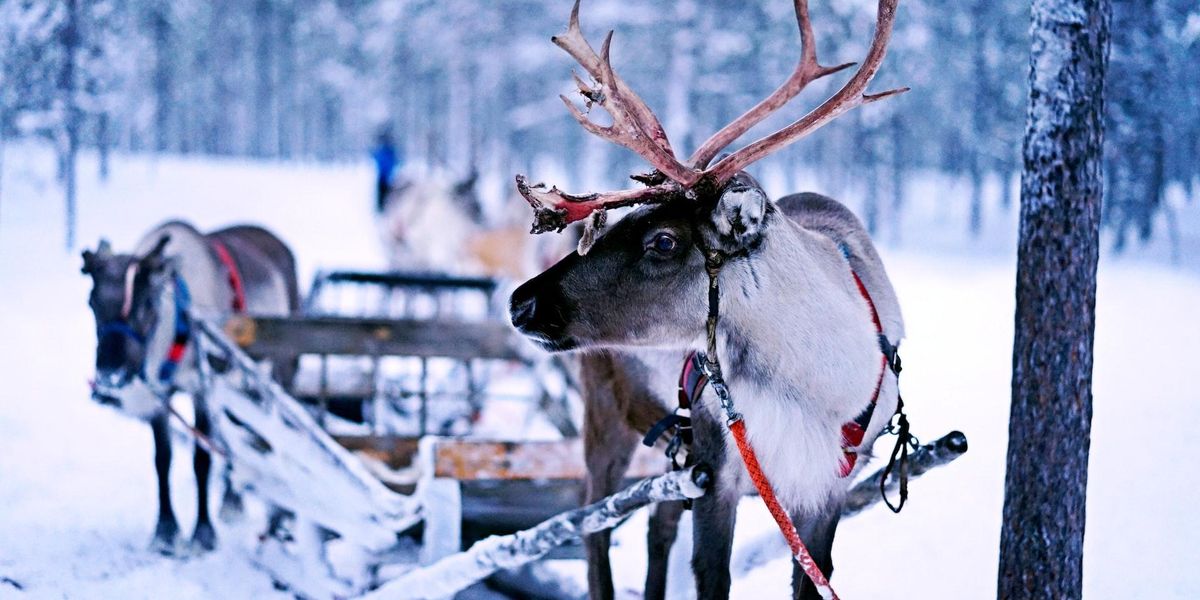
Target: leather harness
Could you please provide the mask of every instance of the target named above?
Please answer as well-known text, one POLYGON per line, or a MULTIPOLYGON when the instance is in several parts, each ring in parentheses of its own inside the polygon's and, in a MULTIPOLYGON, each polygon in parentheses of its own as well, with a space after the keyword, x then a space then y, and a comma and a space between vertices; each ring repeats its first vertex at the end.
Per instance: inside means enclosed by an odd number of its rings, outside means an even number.
MULTIPOLYGON (((190 312, 191 304, 191 295, 185 279, 176 271, 172 276, 172 282, 174 286, 174 329, 171 343, 157 374, 158 382, 168 387, 172 386, 175 373, 184 356, 192 335, 192 328, 190 312)), ((246 304, 245 289, 241 275, 228 248, 220 241, 212 239, 208 241, 213 251, 226 270, 228 282, 233 293, 231 307, 235 313, 245 312, 246 304)), ((144 344, 147 337, 131 327, 127 315, 119 319, 104 324, 99 331, 99 336, 114 335, 123 336, 144 344)), ((138 375, 146 379, 144 362, 138 375)))
MULTIPOLYGON (((643 445, 652 446, 672 427, 676 430, 668 445, 668 453, 675 469, 685 466, 676 462, 677 450, 682 446, 690 446, 694 440, 690 414, 709 382, 703 364, 704 357, 702 352, 693 351, 686 356, 679 378, 677 394, 677 408, 670 414, 656 422, 643 438, 643 445)), ((881 367, 870 403, 858 416, 842 425, 842 449, 846 460, 840 465, 839 476, 846 477, 854 470, 858 456, 857 448, 862 444, 865 433, 875 411, 885 375, 890 369, 897 377, 902 369, 897 345, 893 345, 884 334, 881 320, 874 302, 860 276, 851 268, 851 274, 858 290, 868 305, 877 336, 881 354, 881 367)), ((849 254, 843 247, 843 254, 849 254)))
MULTIPOLYGON (((682 468, 676 458, 679 447, 692 441, 691 411, 706 386, 712 387, 727 418, 727 424, 751 480, 787 542, 794 561, 814 585, 821 597, 827 600, 837 600, 838 596, 800 537, 794 524, 778 499, 749 442, 744 419, 736 410, 732 396, 724 379, 717 353, 717 335, 720 297, 718 275, 728 256, 717 250, 704 250, 706 270, 709 278, 708 297, 709 310, 706 323, 707 347, 704 353, 692 352, 686 359, 680 378, 677 409, 654 426, 642 442, 651 447, 665 430, 674 426, 675 432, 666 450, 674 469, 682 468)), ((898 375, 900 370, 900 361, 895 348, 885 336, 876 307, 861 279, 851 265, 851 273, 858 289, 870 308, 881 350, 881 369, 870 403, 856 418, 842 425, 842 450, 846 457, 839 470, 839 476, 846 477, 853 470, 858 456, 856 448, 860 445, 877 403, 885 373, 890 369, 898 375)), ((895 513, 903 506, 907 493, 907 450, 913 439, 909 433, 907 419, 903 412, 903 401, 898 397, 896 412, 898 429, 890 423, 885 431, 898 433, 899 437, 896 447, 880 481, 881 494, 899 455, 900 503, 894 508, 884 493, 884 500, 895 513)), ((849 249, 844 244, 839 247, 849 261, 849 249)), ((695 462, 694 457, 689 453, 687 463, 695 462)))

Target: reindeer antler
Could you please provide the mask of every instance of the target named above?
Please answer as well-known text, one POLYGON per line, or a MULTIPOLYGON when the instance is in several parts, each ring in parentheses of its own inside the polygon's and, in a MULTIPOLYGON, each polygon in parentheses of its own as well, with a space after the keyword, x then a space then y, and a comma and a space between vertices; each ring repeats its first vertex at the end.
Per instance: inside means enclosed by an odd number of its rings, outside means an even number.
POLYGON ((797 23, 801 39, 801 56, 793 73, 779 88, 751 109, 714 134, 698 148, 689 160, 689 164, 698 168, 705 168, 718 153, 754 126, 795 97, 810 83, 815 80, 853 66, 856 63, 846 63, 832 67, 824 67, 819 64, 816 51, 816 42, 810 19, 806 0, 794 0, 797 23))
MULTIPOLYGON (((898 0, 880 0, 874 36, 864 62, 851 78, 838 92, 800 119, 778 131, 754 142, 726 157, 704 172, 706 176, 711 176, 716 182, 723 183, 747 166, 811 133, 835 118, 856 107, 908 91, 907 87, 891 89, 878 94, 866 94, 865 90, 881 65, 892 30, 898 0)), ((807 0, 796 0, 797 14, 804 13, 803 21, 807 21, 807 0)), ((755 123, 776 109, 772 108, 764 111, 755 123)), ((833 68, 831 72, 840 70, 851 65, 844 65, 833 68)), ((761 108, 761 104, 750 111, 749 115, 761 108)))
POLYGON ((611 64, 610 48, 613 32, 607 33, 598 57, 582 33, 578 17, 580 0, 575 1, 566 33, 552 38, 553 42, 574 58, 598 84, 598 88, 594 88, 575 75, 574 79, 589 108, 597 103, 613 118, 613 125, 605 127, 593 123, 565 96, 560 96, 574 118, 589 132, 625 147, 640 155, 664 175, 684 185, 692 185, 699 177, 700 173, 683 165, 676 159, 663 127, 650 108, 615 73, 611 64))
POLYGON ((656 172, 633 179, 648 185, 644 188, 574 196, 540 184, 530 186, 523 176, 517 175, 517 189, 536 210, 532 233, 560 230, 572 222, 583 220, 595 211, 647 203, 660 203, 688 195, 696 188, 717 189, 745 167, 811 133, 848 110, 908 90, 902 87, 873 95, 864 91, 880 67, 892 29, 897 0, 880 0, 874 37, 862 66, 838 92, 798 121, 739 150, 708 168, 708 164, 720 151, 795 97, 812 81, 854 66, 852 62, 831 67, 820 66, 806 0, 793 0, 801 41, 801 57, 792 75, 768 97, 724 127, 702 144, 684 165, 677 158, 662 126, 649 107, 613 72, 610 53, 612 32, 608 33, 598 56, 581 32, 578 16, 580 1, 575 1, 566 33, 551 39, 577 61, 596 83, 594 88, 576 75, 574 79, 588 108, 598 103, 611 117, 614 124, 604 127, 593 122, 566 97, 561 96, 572 116, 590 133, 630 149, 648 161, 656 172))

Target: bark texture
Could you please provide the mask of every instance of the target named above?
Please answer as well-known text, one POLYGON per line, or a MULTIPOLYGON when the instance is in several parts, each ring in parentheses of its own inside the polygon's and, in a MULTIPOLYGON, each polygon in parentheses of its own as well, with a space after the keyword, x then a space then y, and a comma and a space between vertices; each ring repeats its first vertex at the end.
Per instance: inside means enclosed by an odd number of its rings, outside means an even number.
POLYGON ((1080 598, 1082 591, 1082 556, 1092 400, 1091 383, 1099 217, 1102 191, 1102 154, 1105 75, 1109 42, 1110 7, 1108 0, 1034 0, 1032 13, 1029 111, 1024 144, 1011 409, 998 585, 999 598, 1046 599, 1080 598))

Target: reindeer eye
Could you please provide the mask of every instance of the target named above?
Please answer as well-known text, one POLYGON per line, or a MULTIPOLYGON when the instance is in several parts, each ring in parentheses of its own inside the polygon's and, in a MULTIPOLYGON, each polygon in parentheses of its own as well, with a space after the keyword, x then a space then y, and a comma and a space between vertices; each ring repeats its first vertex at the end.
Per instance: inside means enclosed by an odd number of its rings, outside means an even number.
POLYGON ((669 254, 677 248, 678 242, 672 235, 664 232, 657 235, 653 238, 650 244, 650 248, 659 253, 664 254, 669 254))

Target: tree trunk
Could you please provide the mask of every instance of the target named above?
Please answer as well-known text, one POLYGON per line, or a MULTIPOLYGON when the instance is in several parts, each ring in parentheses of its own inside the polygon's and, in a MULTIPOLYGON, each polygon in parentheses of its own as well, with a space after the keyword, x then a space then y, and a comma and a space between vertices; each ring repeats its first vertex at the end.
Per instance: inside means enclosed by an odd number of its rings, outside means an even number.
POLYGON ((1101 175, 1104 103, 1104 80, 1108 54, 1110 9, 1108 0, 1034 0, 1030 73, 1030 98, 1024 146, 1011 409, 998 584, 998 598, 1081 598, 1082 589, 1082 558, 1092 399, 1091 382, 1099 218, 1103 184, 1101 175))
POLYGON ((76 166, 80 133, 81 113, 77 98, 78 88, 77 57, 80 44, 80 9, 78 0, 66 0, 65 5, 66 16, 61 35, 64 57, 59 75, 58 92, 63 101, 65 146, 59 150, 63 153, 60 159, 65 196, 65 245, 68 252, 75 247, 76 208, 76 166))
POLYGON ((867 229, 869 234, 874 238, 878 235, 880 218, 879 183, 879 171, 874 160, 866 164, 865 175, 867 180, 865 190, 865 206, 864 210, 867 229))
MULTIPOLYGON (((4 166, 4 158, 7 140, 5 133, 5 128, 6 118, 2 107, 0 107, 0 206, 2 206, 3 192, 4 166)), ((2 217, 0 217, 0 223, 2 223, 2 217)), ((0 210, 1 215, 3 210, 0 210)))
POLYGON ((890 168, 891 190, 892 196, 890 209, 892 240, 893 244, 900 244, 902 232, 902 214, 905 197, 905 178, 904 133, 900 115, 896 113, 892 117, 889 128, 891 136, 891 157, 890 168))
POLYGON ((97 132, 98 170, 98 174, 101 181, 107 181, 110 173, 110 138, 109 126, 110 118, 108 112, 104 111, 98 116, 97 125, 97 132))
POLYGON ((677 0, 674 4, 674 31, 672 35, 672 48, 668 78, 665 127, 677 153, 689 152, 692 147, 693 124, 690 118, 692 112, 692 88, 695 77, 695 61, 696 31, 695 26, 697 7, 693 0, 677 0))
POLYGON ((974 28, 971 38, 971 67, 974 74, 973 81, 975 106, 972 115, 971 144, 968 168, 971 181, 971 200, 968 229, 972 239, 978 239, 981 234, 983 226, 984 183, 987 167, 985 163, 992 138, 989 134, 988 112, 991 102, 988 79, 990 75, 987 67, 986 48, 987 37, 993 25, 988 14, 989 0, 980 0, 975 3, 975 14, 972 21, 974 28))
POLYGON ((261 158, 275 155, 271 146, 272 114, 274 82, 272 74, 272 42, 274 38, 273 13, 270 0, 257 0, 254 5, 253 13, 254 49, 254 91, 252 155, 261 158))
POLYGON ((165 2, 155 2, 150 16, 155 59, 153 78, 153 85, 155 97, 155 150, 160 153, 168 151, 171 141, 171 126, 173 101, 172 94, 172 70, 170 40, 170 23, 169 16, 170 6, 165 2))
POLYGON ((973 239, 978 239, 982 231, 984 183, 983 179, 984 175, 980 165, 981 159, 977 153, 970 159, 969 173, 971 182, 971 201, 969 215, 969 233, 973 239))

